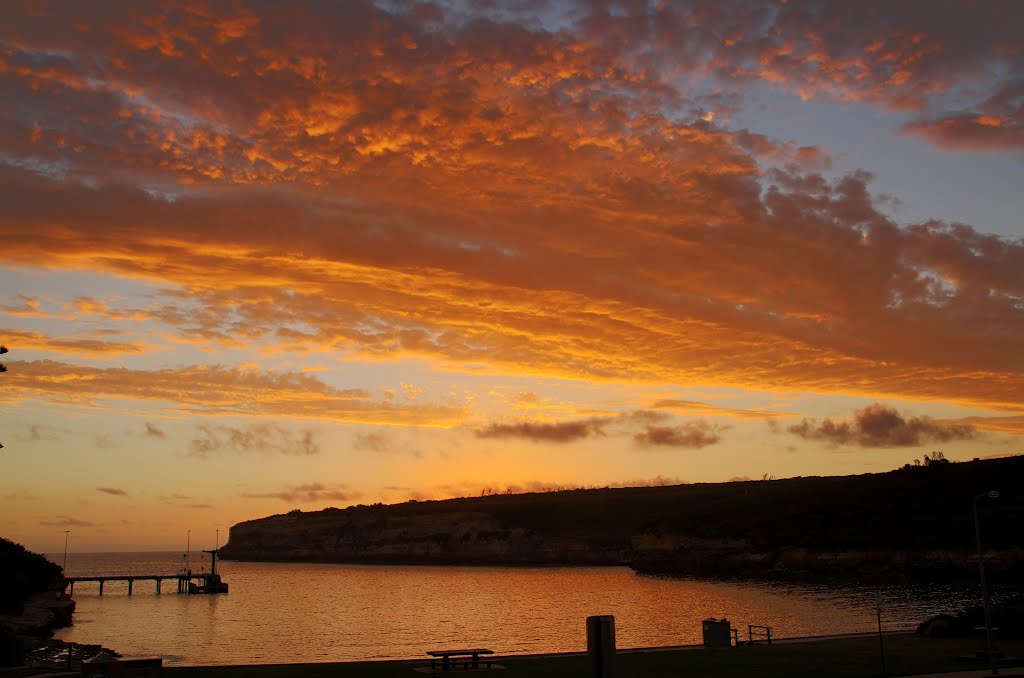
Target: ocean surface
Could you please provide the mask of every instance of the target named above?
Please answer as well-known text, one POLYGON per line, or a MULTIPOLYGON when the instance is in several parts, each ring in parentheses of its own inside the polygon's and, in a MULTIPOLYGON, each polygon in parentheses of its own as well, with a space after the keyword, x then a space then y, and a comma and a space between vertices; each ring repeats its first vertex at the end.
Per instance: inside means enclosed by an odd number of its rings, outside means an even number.
MULTIPOLYGON (((167 665, 253 664, 423 658, 426 651, 446 647, 487 647, 500 654, 585 651, 585 622, 587 615, 614 614, 618 648, 700 644, 702 619, 727 617, 745 638, 748 624, 771 626, 776 638, 877 631, 875 591, 882 593, 882 626, 887 630, 912 628, 930 616, 978 603, 978 587, 941 585, 912 586, 800 585, 643 576, 625 567, 497 567, 389 566, 218 562, 218 568, 231 591, 223 595, 178 595, 175 582, 165 582, 158 596, 154 582, 136 582, 129 598, 125 582, 107 582, 101 597, 96 583, 78 583, 73 591, 77 605, 74 626, 57 632, 57 639, 103 645, 130 657, 163 656, 167 665)), ((182 553, 68 554, 67 576, 176 573, 182 568, 182 553)), ((191 553, 192 571, 205 571, 208 555, 191 553)), ((60 563, 62 554, 49 556, 60 563)))

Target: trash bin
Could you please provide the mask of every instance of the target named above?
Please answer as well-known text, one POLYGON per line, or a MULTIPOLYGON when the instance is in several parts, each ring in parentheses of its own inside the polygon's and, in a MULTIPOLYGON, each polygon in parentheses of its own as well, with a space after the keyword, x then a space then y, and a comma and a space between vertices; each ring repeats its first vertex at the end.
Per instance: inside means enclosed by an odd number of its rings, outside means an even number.
POLYGON ((732 645, 731 636, 731 623, 726 619, 717 620, 713 618, 704 619, 702 628, 703 632, 703 645, 706 647, 728 647, 732 645))

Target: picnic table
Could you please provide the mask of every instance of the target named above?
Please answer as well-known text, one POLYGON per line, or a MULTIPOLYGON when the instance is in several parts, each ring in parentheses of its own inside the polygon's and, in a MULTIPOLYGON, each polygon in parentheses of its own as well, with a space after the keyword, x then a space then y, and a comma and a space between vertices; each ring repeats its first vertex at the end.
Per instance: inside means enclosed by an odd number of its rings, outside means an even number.
MULTIPOLYGON (((442 671, 450 671, 454 665, 458 663, 456 659, 454 662, 452 658, 464 657, 468 658, 462 662, 462 668, 467 669, 479 669, 480 655, 491 655, 495 653, 492 650, 484 648, 475 648, 471 649, 435 650, 425 653, 431 657, 431 669, 436 668, 436 662, 440 659, 442 671)), ((490 669, 490 660, 485 660, 486 664, 490 669)))

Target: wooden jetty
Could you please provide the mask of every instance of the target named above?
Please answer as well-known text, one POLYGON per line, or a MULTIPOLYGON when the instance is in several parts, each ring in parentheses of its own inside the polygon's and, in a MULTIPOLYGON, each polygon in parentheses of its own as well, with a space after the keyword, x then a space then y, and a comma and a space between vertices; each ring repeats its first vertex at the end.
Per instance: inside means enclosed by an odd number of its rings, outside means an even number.
POLYGON ((99 582, 99 595, 104 595, 104 583, 112 581, 124 581, 128 583, 128 595, 133 595, 133 586, 136 581, 156 581, 155 593, 161 593, 162 583, 168 580, 177 582, 177 593, 206 593, 212 584, 219 583, 225 590, 216 592, 226 592, 227 584, 220 581, 220 575, 215 573, 184 573, 178 574, 144 575, 116 575, 78 576, 64 578, 69 587, 68 596, 73 596, 75 584, 79 582, 99 582))
POLYGON ((174 574, 140 575, 102 575, 65 577, 65 587, 70 587, 67 593, 68 597, 73 596, 75 583, 80 582, 99 582, 99 595, 103 596, 105 583, 109 581, 126 581, 128 585, 128 596, 132 595, 134 583, 138 581, 155 581, 156 585, 155 592, 160 595, 163 581, 168 580, 177 582, 177 594, 205 594, 228 593, 228 584, 222 581, 216 570, 219 548, 202 551, 211 555, 211 569, 209 573, 194 573, 190 570, 174 574))

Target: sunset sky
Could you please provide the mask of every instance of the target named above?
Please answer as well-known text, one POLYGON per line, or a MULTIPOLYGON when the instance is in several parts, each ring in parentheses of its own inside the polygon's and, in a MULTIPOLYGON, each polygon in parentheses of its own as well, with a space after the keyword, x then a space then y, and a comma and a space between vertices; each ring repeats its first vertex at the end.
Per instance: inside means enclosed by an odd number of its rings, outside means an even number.
POLYGON ((59 552, 69 529, 71 551, 170 549, 208 547, 235 522, 291 510, 563 487, 654 484, 886 471, 939 449, 952 461, 1024 453, 1024 2, 724 0, 609 2, 57 2, 8 0, 0 6, 0 341, 10 349, 0 387, 0 534, 38 551, 59 552))

